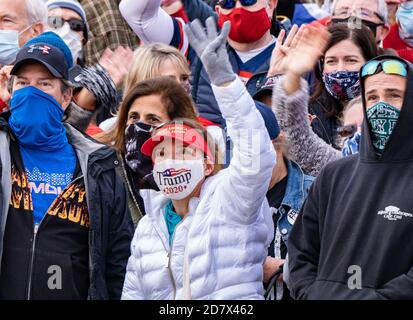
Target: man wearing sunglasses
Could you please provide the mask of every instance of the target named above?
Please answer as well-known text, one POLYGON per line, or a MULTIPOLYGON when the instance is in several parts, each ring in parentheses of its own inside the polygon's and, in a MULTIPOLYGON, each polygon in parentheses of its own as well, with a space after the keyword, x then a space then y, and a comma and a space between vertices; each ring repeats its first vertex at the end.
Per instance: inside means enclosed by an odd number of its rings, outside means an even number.
POLYGON ((360 71, 363 104, 365 117, 359 155, 348 157, 329 164, 324 168, 311 188, 307 199, 289 237, 288 248, 289 255, 290 287, 293 297, 300 299, 413 299, 413 256, 411 252, 413 241, 411 234, 413 226, 413 182, 411 176, 413 165, 412 123, 413 119, 413 66, 399 57, 391 56, 380 56, 365 64, 360 71))
MULTIPOLYGON (((222 26, 225 21, 231 21, 231 29, 228 42, 228 50, 232 66, 235 72, 242 78, 245 83, 250 80, 252 84, 257 77, 266 75, 275 41, 270 32, 274 10, 277 4, 277 0, 220 0, 215 8, 218 16, 218 25, 222 26)), ((184 23, 179 19, 170 17, 160 8, 161 0, 122 0, 119 7, 123 16, 135 32, 144 43, 160 42, 172 45, 180 49, 182 53, 187 55, 191 63, 194 81, 192 94, 198 108, 200 115, 222 126, 222 118, 211 88, 210 81, 201 63, 192 50, 188 50, 188 43, 184 28, 184 23)), ((256 92, 256 84, 247 87, 252 95, 256 92)))
POLYGON ((385 0, 335 0, 332 7, 332 23, 347 23, 350 28, 359 28, 361 23, 367 26, 375 35, 377 43, 381 44, 383 40, 387 35, 389 31, 388 20, 388 12, 385 0))
POLYGON ((71 50, 74 61, 77 61, 81 56, 83 46, 87 43, 89 30, 86 15, 81 5, 77 1, 69 0, 60 1, 58 0, 50 0, 47 2, 48 12, 48 25, 51 30, 59 35, 64 40, 71 50))

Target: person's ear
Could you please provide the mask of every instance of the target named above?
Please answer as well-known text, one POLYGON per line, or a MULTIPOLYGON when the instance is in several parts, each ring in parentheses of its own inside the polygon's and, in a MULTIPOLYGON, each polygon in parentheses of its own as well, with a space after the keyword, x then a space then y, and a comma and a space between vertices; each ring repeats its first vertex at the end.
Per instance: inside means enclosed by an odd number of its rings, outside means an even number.
POLYGON ((73 88, 68 88, 63 94, 62 100, 62 104, 61 105, 64 110, 69 106, 72 100, 73 94, 73 88))
POLYGON ((45 29, 45 27, 43 23, 37 23, 33 25, 32 28, 33 37, 35 37, 43 33, 44 33, 45 29))
POLYGON ((270 19, 273 19, 273 16, 275 19, 274 12, 275 11, 278 1, 278 0, 265 0, 266 2, 266 10, 270 19))
POLYGON ((269 8, 270 6, 271 11, 274 11, 276 9, 278 2, 278 0, 268 0, 269 8))
POLYGON ((386 38, 390 31, 390 29, 389 25, 385 24, 387 25, 382 26, 381 31, 380 38, 382 42, 385 38, 386 38))
POLYGON ((214 172, 215 166, 215 165, 211 160, 207 159, 204 166, 205 176, 206 177, 210 176, 214 172))

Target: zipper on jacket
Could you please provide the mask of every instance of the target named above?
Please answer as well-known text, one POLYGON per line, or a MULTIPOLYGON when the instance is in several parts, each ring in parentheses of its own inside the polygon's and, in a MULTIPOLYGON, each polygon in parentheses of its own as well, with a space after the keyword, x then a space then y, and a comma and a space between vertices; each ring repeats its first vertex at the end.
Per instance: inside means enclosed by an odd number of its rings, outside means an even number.
MULTIPOLYGON (((31 256, 29 272, 28 288, 27 293, 27 300, 30 300, 32 283, 33 272, 35 253, 35 248, 38 231, 39 228, 44 218, 44 216, 37 226, 35 225, 34 224, 34 229, 32 241, 31 256)), ((47 214, 46 212, 45 215, 47 214)))
MULTIPOLYGON (((38 225, 34 225, 32 242, 31 255, 29 272, 29 276, 27 293, 26 300, 30 300, 32 288, 32 283, 33 271, 36 245, 36 241, 39 229, 43 221, 47 214, 47 212, 46 212, 38 225)), ((83 178, 83 174, 81 176, 75 179, 69 184, 67 185, 70 185, 83 178)))
POLYGON ((184 218, 177 224, 172 235, 171 247, 170 250, 167 255, 167 265, 173 286, 174 290, 174 300, 176 297, 176 285, 173 276, 171 268, 171 258, 173 250, 174 244, 175 232, 178 228, 178 226, 186 219, 184 218))

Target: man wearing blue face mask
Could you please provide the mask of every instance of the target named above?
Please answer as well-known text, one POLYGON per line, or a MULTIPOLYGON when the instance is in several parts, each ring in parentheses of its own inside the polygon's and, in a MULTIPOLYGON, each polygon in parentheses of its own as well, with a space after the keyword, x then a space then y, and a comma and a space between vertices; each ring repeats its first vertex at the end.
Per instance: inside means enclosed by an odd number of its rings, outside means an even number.
POLYGON ((127 195, 121 180, 116 175, 117 160, 114 151, 89 139, 76 129, 63 121, 64 112, 71 102, 72 96, 68 65, 64 53, 59 48, 48 43, 39 41, 34 38, 19 51, 11 73, 14 77, 12 97, 10 103, 10 114, 3 114, 0 120, 0 220, 5 222, 0 229, 0 299, 120 299, 133 228, 127 204, 127 195))
POLYGON ((411 251, 413 240, 411 233, 413 226, 413 201, 411 195, 413 188, 411 173, 413 166, 413 150, 411 124, 413 120, 413 66, 401 58, 392 56, 380 56, 368 62, 362 67, 360 73, 362 97, 365 119, 363 125, 359 155, 351 156, 329 164, 322 170, 312 187, 290 235, 288 244, 290 277, 289 282, 292 295, 297 299, 413 299, 413 258, 411 251))
POLYGON ((409 61, 409 62, 413 62, 413 1, 408 1, 401 4, 396 13, 397 23, 392 26, 390 30, 389 34, 386 38, 383 43, 383 48, 391 48, 397 50, 398 54, 403 58, 409 61))

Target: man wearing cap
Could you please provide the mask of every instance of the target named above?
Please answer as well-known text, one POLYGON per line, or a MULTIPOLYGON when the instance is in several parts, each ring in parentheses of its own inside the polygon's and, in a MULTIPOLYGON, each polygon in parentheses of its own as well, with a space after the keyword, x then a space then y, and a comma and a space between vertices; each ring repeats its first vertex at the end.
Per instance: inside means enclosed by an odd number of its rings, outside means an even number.
POLYGON ((50 0, 46 2, 48 9, 48 24, 52 31, 58 34, 63 39, 70 49, 75 63, 82 58, 82 47, 88 42, 89 36, 89 28, 85 13, 80 3, 74 0, 50 0))
POLYGON ((114 151, 89 139, 73 127, 62 122, 64 112, 71 102, 72 92, 69 81, 68 66, 63 52, 53 45, 33 39, 19 51, 11 74, 13 75, 11 109, 9 114, 3 114, 0 120, 0 175, 1 179, 0 198, 0 299, 116 299, 120 297, 133 229, 127 205, 127 195, 121 180, 116 175, 117 160, 114 151))
POLYGON ((412 253, 413 239, 411 235, 413 226, 413 182, 411 178, 413 167, 413 150, 411 125, 413 120, 413 69, 411 64, 401 58, 392 56, 379 56, 365 64, 361 69, 360 75, 364 110, 364 120, 360 145, 360 153, 328 164, 321 172, 310 189, 309 194, 291 232, 288 243, 289 265, 290 276, 289 281, 292 297, 299 299, 413 299, 413 257, 412 253))
MULTIPOLYGON (((240 76, 252 96, 255 92, 258 79, 264 78, 269 69, 269 63, 276 39, 271 33, 271 27, 277 22, 272 20, 278 0, 249 0, 235 1, 226 0, 218 2, 215 8, 218 15, 218 24, 220 28, 225 21, 230 21, 232 25, 229 40, 228 52, 233 70, 240 76)), ((215 123, 224 127, 223 120, 212 89, 210 81, 200 59, 189 47, 188 38, 184 29, 184 24, 181 19, 170 17, 160 6, 162 0, 121 0, 119 8, 123 16, 142 41, 146 43, 159 42, 165 43, 177 48, 190 59, 193 78, 193 86, 192 95, 199 111, 200 115, 215 123)), ((210 16, 215 16, 214 11, 208 6, 204 4, 210 16)), ((214 19, 212 23, 217 23, 214 19)))

